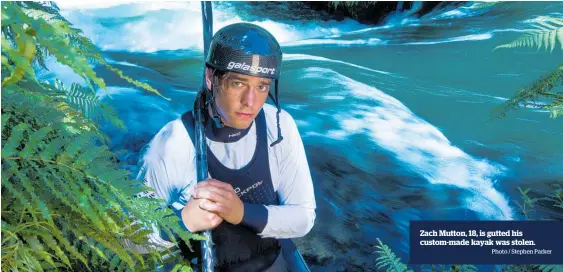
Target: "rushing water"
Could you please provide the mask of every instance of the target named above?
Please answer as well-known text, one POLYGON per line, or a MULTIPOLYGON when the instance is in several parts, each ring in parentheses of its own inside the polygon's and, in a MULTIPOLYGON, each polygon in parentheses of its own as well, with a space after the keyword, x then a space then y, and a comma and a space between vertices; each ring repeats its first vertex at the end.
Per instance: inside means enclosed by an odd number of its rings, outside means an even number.
MULTIPOLYGON (((394 14, 379 26, 362 25, 352 20, 325 21, 309 11, 288 9, 287 5, 267 5, 223 2, 214 5, 214 30, 232 23, 245 21, 255 23, 271 31, 280 41, 284 55, 283 69, 280 89, 282 106, 295 117, 304 141, 313 174, 318 206, 316 225, 310 234, 297 241, 309 262, 315 267, 337 270, 375 269, 374 246, 378 237, 404 260, 408 260, 408 221, 422 219, 520 219, 513 200, 519 200, 517 185, 544 190, 548 184, 563 181, 563 119, 550 119, 548 112, 527 108, 510 113, 505 120, 489 120, 492 110, 539 77, 555 69, 563 59, 559 46, 551 53, 533 49, 502 49, 493 51, 495 46, 515 40, 540 15, 562 16, 563 4, 555 2, 513 2, 494 5, 468 3, 464 6, 434 11, 420 18, 414 18, 409 11, 394 14)), ((151 84, 172 101, 138 90, 101 69, 100 74, 109 78, 107 90, 98 93, 116 108, 128 127, 126 132, 106 127, 114 148, 129 151, 123 158, 124 166, 135 171, 139 149, 166 123, 192 107, 194 97, 201 80, 202 66, 202 26, 199 2, 147 2, 100 7, 63 7, 63 15, 78 27, 103 50, 107 58, 128 75, 151 84)), ((51 62, 55 72, 67 82, 80 81, 71 71, 51 62)))

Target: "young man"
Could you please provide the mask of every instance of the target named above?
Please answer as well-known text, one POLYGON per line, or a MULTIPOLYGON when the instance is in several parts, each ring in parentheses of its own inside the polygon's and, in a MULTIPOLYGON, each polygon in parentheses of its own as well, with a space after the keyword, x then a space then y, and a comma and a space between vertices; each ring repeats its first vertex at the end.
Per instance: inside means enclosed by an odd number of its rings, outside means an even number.
POLYGON ((305 236, 314 225, 316 204, 311 176, 303 144, 295 122, 291 116, 279 107, 278 94, 278 82, 283 54, 276 39, 263 28, 247 23, 238 23, 223 28, 214 35, 210 47, 205 69, 207 112, 205 123, 208 165, 210 179, 197 183, 196 152, 194 145, 194 120, 192 111, 187 112, 163 127, 150 142, 138 177, 155 190, 156 196, 165 200, 176 211, 186 229, 192 232, 211 230, 216 254, 216 270, 221 271, 282 271, 285 265, 281 249, 282 240, 305 236), (270 95, 276 107, 264 103, 270 95), (275 87, 274 94, 269 91, 273 82, 275 87))

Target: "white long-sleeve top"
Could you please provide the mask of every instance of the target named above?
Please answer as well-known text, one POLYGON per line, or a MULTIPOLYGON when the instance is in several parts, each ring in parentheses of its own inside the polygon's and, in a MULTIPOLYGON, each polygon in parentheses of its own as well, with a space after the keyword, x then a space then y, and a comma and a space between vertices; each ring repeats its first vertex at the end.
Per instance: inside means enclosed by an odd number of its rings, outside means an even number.
MULTIPOLYGON (((304 146, 294 119, 284 109, 280 113, 280 126, 284 140, 270 148, 271 143, 277 140, 278 133, 277 128, 276 113, 277 109, 271 105, 265 103, 263 107, 266 119, 268 146, 269 165, 274 189, 277 193, 281 204, 265 206, 268 211, 267 222, 263 230, 257 234, 263 237, 286 238, 293 238, 305 236, 313 227, 316 215, 315 211, 316 207, 312 180, 304 146)), ((175 210, 179 211, 186 205, 197 182, 196 163, 196 151, 189 135, 184 126, 180 117, 166 124, 153 138, 149 143, 148 149, 141 157, 141 167, 137 178, 144 181, 145 185, 152 187, 156 193, 152 196, 163 199, 175 210)), ((217 142, 207 139, 207 143, 213 153, 224 166, 233 169, 240 169, 250 162, 253 156, 257 144, 256 122, 253 122, 247 134, 236 142, 229 143, 217 142)))

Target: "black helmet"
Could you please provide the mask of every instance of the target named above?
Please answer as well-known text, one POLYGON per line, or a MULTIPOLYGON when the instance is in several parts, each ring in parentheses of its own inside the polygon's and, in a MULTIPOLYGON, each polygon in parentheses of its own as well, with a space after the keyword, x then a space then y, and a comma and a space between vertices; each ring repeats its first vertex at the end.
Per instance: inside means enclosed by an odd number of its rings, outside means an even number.
MULTIPOLYGON (((212 39, 206 59, 206 65, 217 70, 273 79, 275 84, 275 94, 269 93, 269 97, 273 100, 277 108, 277 116, 278 138, 271 146, 281 142, 283 139, 279 122, 279 114, 281 110, 278 97, 278 81, 281 73, 282 53, 280 46, 274 36, 262 27, 248 23, 235 23, 222 28, 215 33, 212 39)), ((217 127, 221 127, 222 125, 213 97, 213 92, 207 89, 209 96, 208 102, 212 105, 213 118, 217 127)))
POLYGON ((281 70, 282 54, 280 46, 274 36, 260 26, 248 23, 237 23, 221 28, 213 37, 206 60, 207 65, 216 69, 224 71, 231 71, 243 74, 274 79, 279 79, 281 70))

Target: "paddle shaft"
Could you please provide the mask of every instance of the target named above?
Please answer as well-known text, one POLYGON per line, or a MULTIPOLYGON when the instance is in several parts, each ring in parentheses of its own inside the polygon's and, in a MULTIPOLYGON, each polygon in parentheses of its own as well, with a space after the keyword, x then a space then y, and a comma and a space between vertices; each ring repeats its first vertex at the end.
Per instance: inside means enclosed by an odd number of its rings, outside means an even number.
MULTIPOLYGON (((204 95, 205 85, 205 69, 204 67, 202 82, 202 86, 196 97, 194 108, 196 143, 197 177, 198 183, 208 178, 207 153, 205 134, 203 121, 206 108, 205 107, 204 95)), ((204 61, 207 56, 213 32, 212 2, 208 1, 202 1, 201 4, 202 14, 204 45, 204 61)), ((207 272, 214 272, 214 251, 211 230, 203 231, 203 236, 205 236, 207 240, 201 241, 202 259, 202 271, 207 272)))

